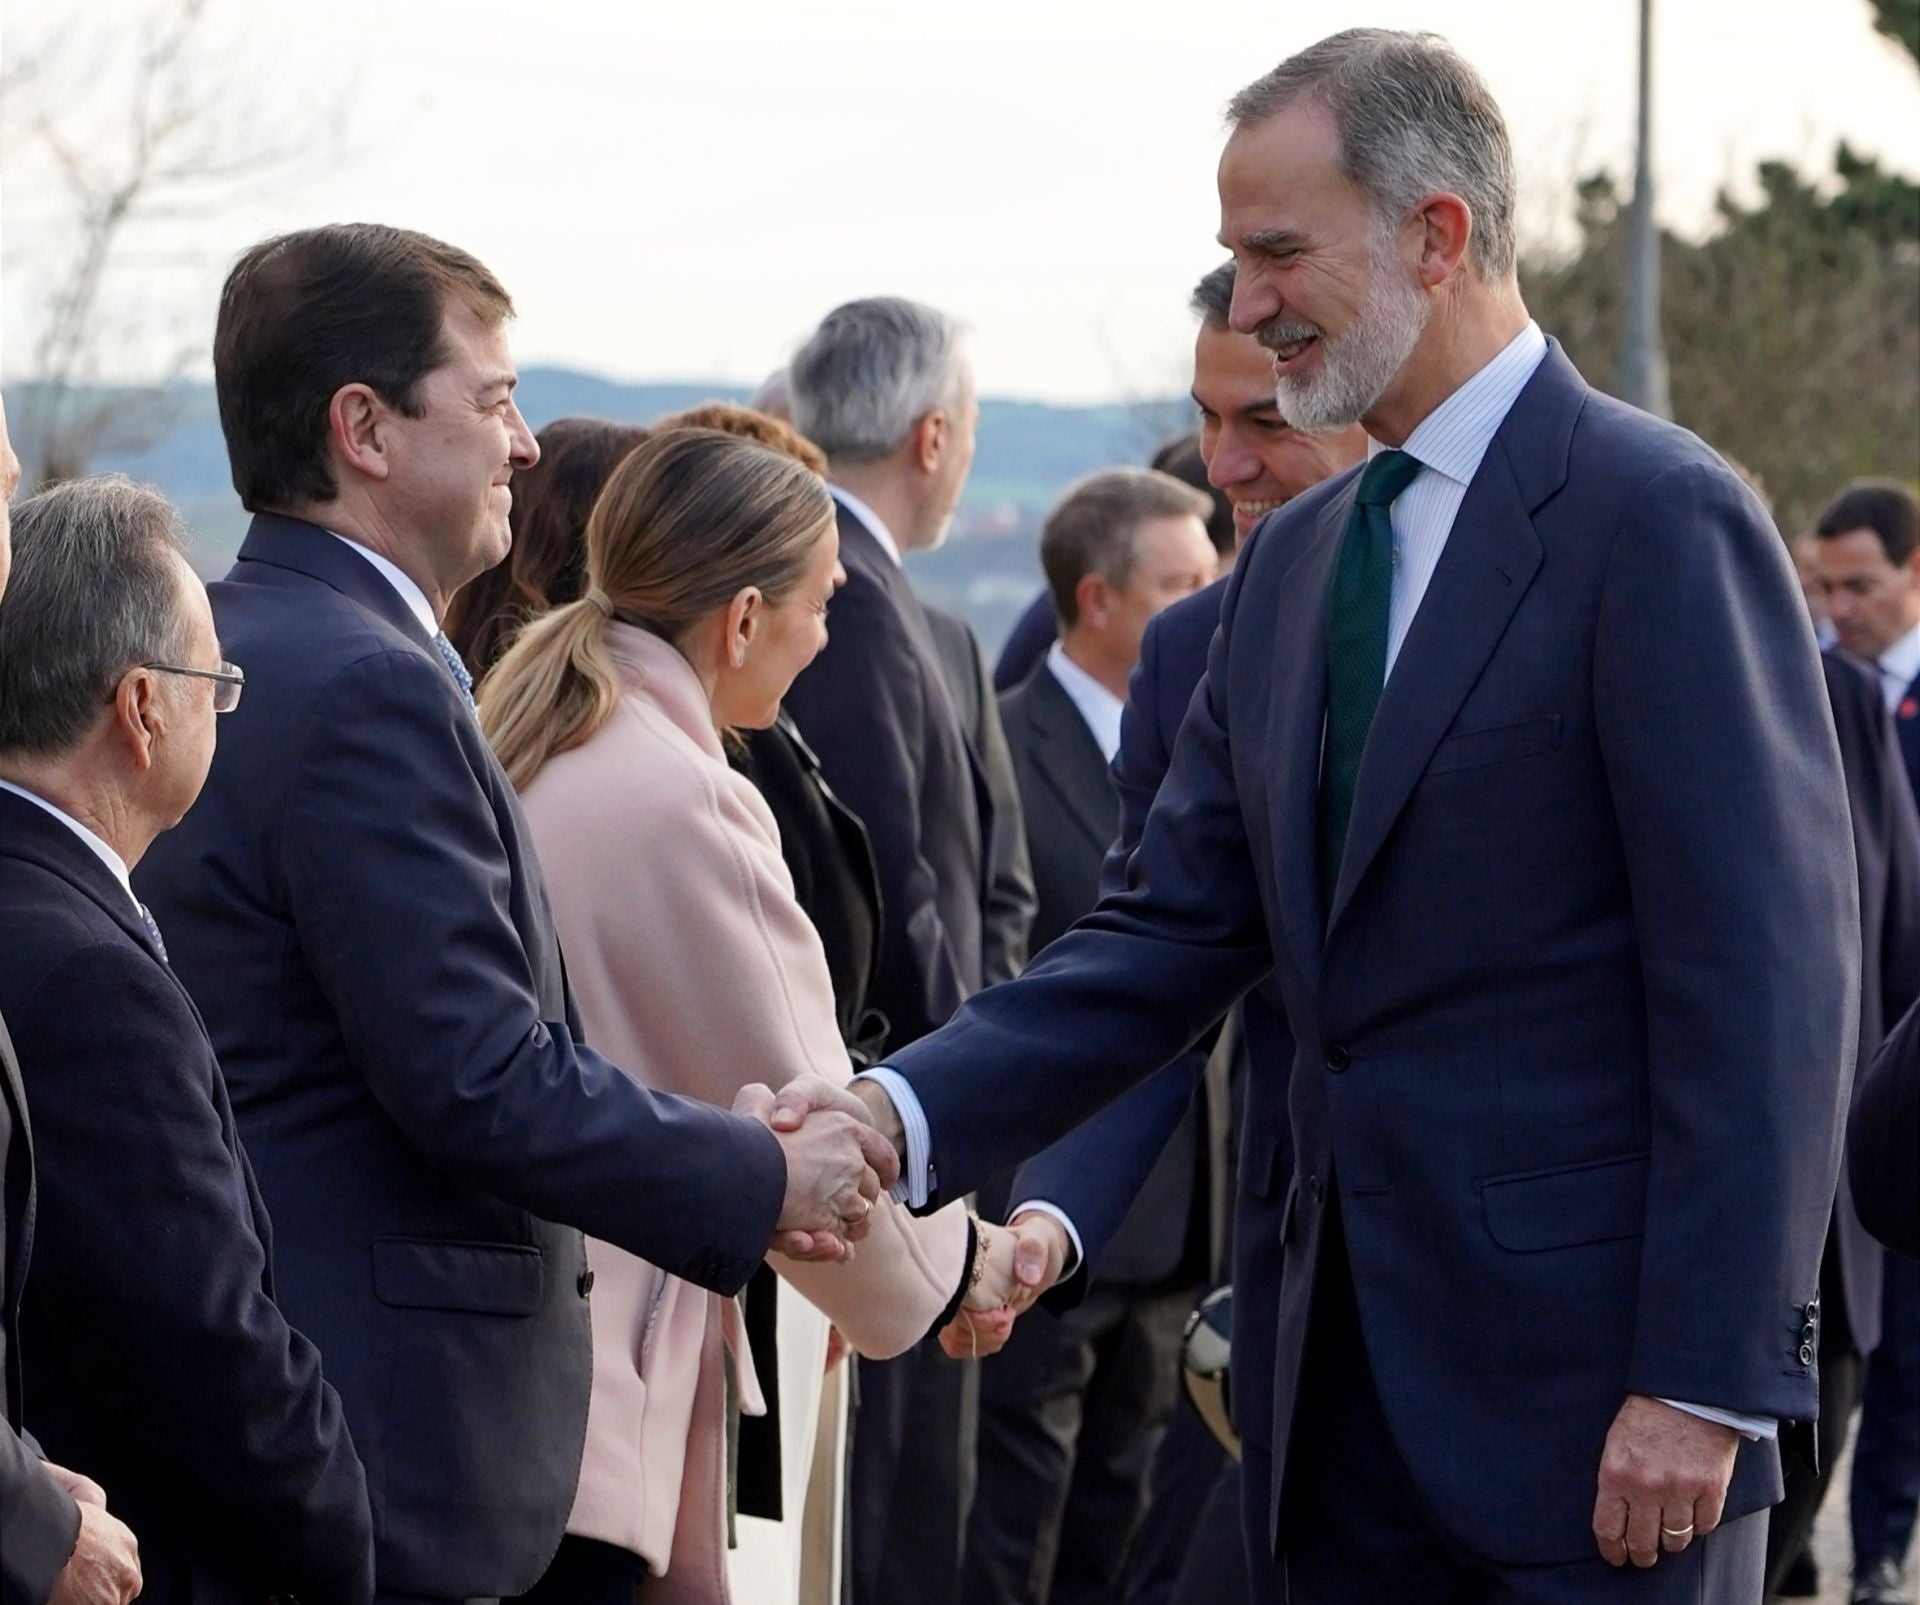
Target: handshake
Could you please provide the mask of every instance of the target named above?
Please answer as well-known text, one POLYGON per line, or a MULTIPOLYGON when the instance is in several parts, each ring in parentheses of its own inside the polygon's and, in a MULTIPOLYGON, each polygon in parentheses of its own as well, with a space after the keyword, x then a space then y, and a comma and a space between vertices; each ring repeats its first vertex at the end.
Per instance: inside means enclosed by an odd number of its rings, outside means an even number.
MULTIPOLYGON (((896 1182, 906 1143, 898 1117, 885 1093, 871 1082, 841 1088, 815 1075, 791 1081, 776 1095, 762 1083, 742 1088, 732 1112, 761 1121, 780 1143, 787 1161, 787 1189, 771 1249, 788 1257, 809 1262, 850 1261, 882 1193, 896 1182)), ((1028 1211, 1005 1227, 978 1222, 977 1273, 958 1314, 940 1334, 943 1349, 954 1358, 982 1357, 1003 1348, 1017 1318, 1060 1279, 1072 1247, 1063 1225, 1049 1215, 1028 1211)))

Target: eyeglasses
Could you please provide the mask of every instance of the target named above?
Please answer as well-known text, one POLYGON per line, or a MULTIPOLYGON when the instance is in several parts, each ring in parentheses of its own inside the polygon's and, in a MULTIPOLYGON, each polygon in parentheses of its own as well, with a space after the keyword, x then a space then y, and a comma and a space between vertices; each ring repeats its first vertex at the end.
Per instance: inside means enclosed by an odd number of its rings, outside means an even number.
POLYGON ((233 711, 239 703, 244 686, 244 674, 239 667, 229 662, 223 662, 217 670, 208 670, 156 662, 141 665, 148 670, 206 679, 215 682, 214 697, 214 710, 218 715, 233 711))

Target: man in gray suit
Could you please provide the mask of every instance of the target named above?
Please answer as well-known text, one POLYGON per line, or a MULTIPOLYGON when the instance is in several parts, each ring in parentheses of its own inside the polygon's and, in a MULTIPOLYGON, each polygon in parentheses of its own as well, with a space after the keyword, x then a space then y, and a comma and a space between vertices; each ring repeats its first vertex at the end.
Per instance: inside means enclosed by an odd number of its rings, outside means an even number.
MULTIPOLYGON (((1022 1321, 1002 1355, 982 1370, 978 1486, 968 1532, 964 1594, 969 1605, 1110 1600, 1115 1597, 1130 1534, 1141 1516, 1153 1451, 1175 1399, 1178 1342, 1193 1295, 1208 1280, 1211 1213, 1203 1125, 1195 1107, 1173 1138, 1107 1249, 1088 1297, 1059 1319, 1022 1321)), ((1206 530, 1210 498, 1173 478, 1150 470, 1118 469, 1092 475, 1071 488, 1045 520, 1039 551, 1062 635, 1023 682, 1002 696, 1001 708, 1039 901, 1032 943, 1037 952, 1094 906, 1102 864, 1118 828, 1119 802, 1108 767, 1118 746, 1122 705, 1148 623, 1159 611, 1211 582, 1218 558, 1206 530)), ((982 1189, 982 1210, 995 1219, 1010 1201, 1005 1181, 982 1189)))

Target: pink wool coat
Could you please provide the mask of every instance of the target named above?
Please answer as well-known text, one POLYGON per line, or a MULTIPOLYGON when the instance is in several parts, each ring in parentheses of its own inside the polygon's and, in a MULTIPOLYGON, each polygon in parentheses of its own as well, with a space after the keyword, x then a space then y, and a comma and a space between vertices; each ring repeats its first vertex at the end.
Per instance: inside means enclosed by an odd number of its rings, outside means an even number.
MULTIPOLYGON (((550 759, 522 794, 588 1042, 619 1065, 640 1068, 649 1085, 724 1106, 750 1081, 778 1086, 802 1072, 849 1080, 823 948, 794 896, 773 817, 754 786, 728 768, 702 684, 672 645, 631 625, 608 622, 604 639, 619 668, 624 693, 610 720, 581 746, 550 759)), ((724 1555, 726 1489, 723 1345, 733 1353, 747 1413, 763 1411, 736 1303, 676 1279, 621 1249, 590 1239, 594 1373, 580 1485, 567 1531, 637 1551, 660 1578, 648 1598, 709 1604, 728 1600, 724 1555)), ((967 1230, 958 1206, 918 1221, 884 1198, 851 1266, 803 1266, 775 1257, 774 1268, 842 1329, 857 1352, 877 1359, 899 1354, 923 1337, 959 1287, 967 1230)), ((782 1401, 799 1421, 817 1402, 782 1401)))

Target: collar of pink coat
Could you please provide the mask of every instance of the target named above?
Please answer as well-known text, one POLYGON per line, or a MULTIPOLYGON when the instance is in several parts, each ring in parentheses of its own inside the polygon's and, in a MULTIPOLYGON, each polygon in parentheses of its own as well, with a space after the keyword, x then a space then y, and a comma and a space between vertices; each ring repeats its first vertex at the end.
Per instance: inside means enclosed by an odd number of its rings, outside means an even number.
POLYGON ((619 669, 624 689, 658 709, 715 760, 724 761, 724 753, 713 721, 712 706, 694 668, 675 646, 646 629, 611 619, 603 626, 605 643, 619 669))

